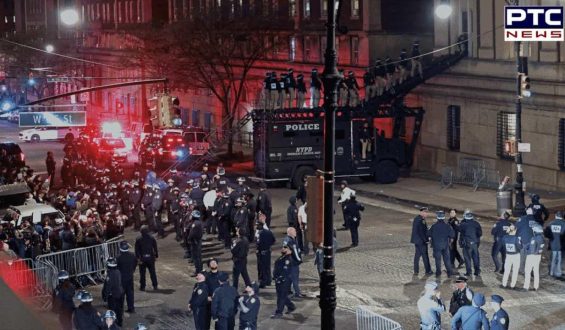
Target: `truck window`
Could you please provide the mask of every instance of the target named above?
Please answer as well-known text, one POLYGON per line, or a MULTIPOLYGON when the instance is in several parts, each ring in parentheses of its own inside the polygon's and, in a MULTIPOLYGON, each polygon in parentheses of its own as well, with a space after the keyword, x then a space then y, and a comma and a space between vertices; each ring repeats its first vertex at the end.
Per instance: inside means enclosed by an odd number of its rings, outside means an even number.
POLYGON ((205 142, 205 134, 203 133, 196 133, 196 142, 205 142))

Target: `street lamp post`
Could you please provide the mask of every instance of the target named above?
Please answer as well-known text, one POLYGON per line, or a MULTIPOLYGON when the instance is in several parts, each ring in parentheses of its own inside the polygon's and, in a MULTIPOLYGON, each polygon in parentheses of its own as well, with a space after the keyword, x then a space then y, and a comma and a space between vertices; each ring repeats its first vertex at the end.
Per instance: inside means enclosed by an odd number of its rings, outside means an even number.
MULTIPOLYGON (((515 108, 516 114, 516 128, 515 132, 517 145, 521 144, 522 134, 521 126, 522 106, 521 100, 522 98, 522 92, 521 79, 522 75, 527 75, 527 58, 523 53, 523 45, 520 41, 516 41, 515 44, 516 59, 517 75, 517 91, 515 108)), ((525 197, 523 183, 524 183, 523 170, 522 153, 518 150, 515 157, 516 169, 516 181, 514 186, 515 192, 515 203, 513 213, 516 216, 520 216, 524 214, 526 206, 525 203, 525 197)))
POLYGON ((334 151, 335 131, 334 133, 335 119, 335 112, 337 108, 337 89, 338 83, 342 78, 337 69, 337 57, 335 45, 336 29, 336 4, 335 0, 328 1, 327 30, 327 45, 325 53, 325 64, 322 78, 324 86, 324 108, 325 112, 324 123, 324 165, 323 169, 324 187, 323 191, 324 197, 324 208, 323 270, 320 277, 320 299, 319 304, 321 311, 321 329, 328 330, 335 330, 336 288, 333 249, 333 221, 334 211, 333 204, 334 200, 333 196, 334 192, 334 170, 335 166, 334 151))

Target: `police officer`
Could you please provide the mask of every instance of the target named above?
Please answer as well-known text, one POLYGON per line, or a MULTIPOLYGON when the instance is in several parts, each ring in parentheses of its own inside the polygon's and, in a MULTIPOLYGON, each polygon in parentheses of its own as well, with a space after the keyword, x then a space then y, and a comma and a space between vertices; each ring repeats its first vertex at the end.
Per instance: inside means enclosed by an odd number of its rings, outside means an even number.
MULTIPOLYGON (((348 185, 347 181, 343 180, 342 180, 340 184, 341 194, 340 192, 340 197, 338 200, 338 204, 340 204, 342 208, 342 212, 345 205, 351 196, 355 194, 355 191, 348 187, 348 185)), ((347 221, 346 220, 344 212, 343 215, 344 222, 342 226, 343 227, 347 229, 348 227, 347 221)))
POLYGON ((414 77, 415 75, 416 70, 418 70, 418 73, 421 79, 423 79, 423 73, 421 59, 420 55, 421 55, 419 47, 420 45, 419 41, 415 40, 412 47, 411 60, 411 77, 414 77))
MULTIPOLYGON (((245 199, 242 197, 238 197, 236 201, 235 206, 232 223, 236 229, 239 229, 240 235, 248 237, 250 233, 248 226, 249 219, 249 215, 245 199)), ((248 239, 249 242, 249 237, 248 239)))
POLYGON ((504 266, 506 256, 504 246, 502 240, 506 234, 511 223, 510 220, 511 210, 505 210, 497 222, 492 229, 491 232, 494 241, 491 253, 492 258, 495 265, 495 272, 504 273, 504 266), (501 255, 502 263, 498 257, 499 253, 501 255))
POLYGON ((271 218, 272 212, 272 205, 271 198, 268 192, 267 191, 267 187, 266 183, 262 182, 260 184, 260 191, 257 198, 257 211, 262 213, 264 214, 266 218, 265 222, 270 229, 271 218))
POLYGON ((247 235, 249 242, 254 242, 255 236, 256 221, 257 213, 257 202, 254 198, 253 192, 249 191, 243 195, 244 199, 245 199, 246 207, 248 215, 247 228, 247 235))
POLYGON ((295 227, 298 223, 298 209, 296 205, 296 200, 297 200, 295 196, 291 196, 289 199, 289 205, 287 209, 287 218, 288 226, 291 227, 295 227))
POLYGON ((296 81, 293 75, 293 69, 289 68, 286 76, 285 85, 287 94, 288 102, 288 108, 293 108, 294 98, 295 100, 296 81))
POLYGON ((163 195, 161 190, 158 184, 154 184, 153 187, 154 193, 153 195, 152 206, 151 206, 154 213, 154 216, 156 228, 155 229, 159 236, 157 237, 164 238, 164 230, 162 221, 161 216, 163 205, 163 195))
POLYGON ((199 207, 204 205, 203 200, 205 193, 201 188, 200 186, 200 182, 198 181, 194 181, 192 190, 189 194, 190 199, 192 199, 195 203, 195 205, 199 207))
POLYGON ((358 228, 360 224, 361 218, 361 212, 365 209, 363 205, 359 204, 356 200, 355 195, 352 195, 346 203, 344 207, 344 214, 348 222, 348 226, 350 230, 352 243, 350 247, 357 247, 359 242, 358 233, 358 228))
POLYGON ((490 324, 490 330, 509 330, 509 316, 507 312, 503 309, 502 309, 501 305, 504 300, 502 296, 496 295, 491 295, 491 307, 494 311, 490 324))
POLYGON ((470 306, 465 306, 461 307, 451 320, 451 329, 454 330, 462 329, 463 330, 474 330, 483 329, 487 330, 490 328, 488 320, 486 316, 486 312, 481 308, 485 303, 485 299, 484 294, 478 293, 474 295, 472 305, 470 306))
POLYGON ((270 100, 269 110, 274 110, 277 102, 278 100, 278 83, 276 74, 273 70, 271 73, 269 87, 269 102, 270 100))
POLYGON ((189 233, 188 240, 191 245, 192 260, 193 260, 195 268, 195 272, 190 276, 193 277, 202 272, 202 246, 203 226, 201 220, 201 214, 199 210, 194 210, 191 214, 193 221, 191 228, 189 233))
POLYGON ((154 290, 158 289, 157 275, 155 269, 155 262, 158 257, 158 252, 157 243, 154 237, 150 235, 148 227, 145 225, 141 227, 141 235, 136 239, 135 246, 135 253, 139 263, 140 283, 140 290, 145 291, 146 283, 145 274, 148 269, 154 290))
POLYGON ((321 95, 322 86, 322 82, 318 74, 318 72, 316 68, 312 69, 311 78, 310 88, 311 102, 311 108, 315 108, 319 107, 319 103, 321 95))
POLYGON ((517 235, 517 230, 513 223, 508 228, 507 234, 503 238, 503 245, 505 249, 506 258, 504 265, 504 271, 501 288, 506 288, 508 279, 510 275, 510 271, 512 271, 512 279, 510 285, 511 288, 514 289, 517 281, 518 273, 518 269, 520 266, 520 255, 522 248, 521 239, 517 235))
POLYGON ((169 223, 174 223, 173 220, 173 215, 170 207, 172 202, 175 197, 174 192, 174 188, 176 188, 174 179, 170 177, 167 181, 167 186, 163 192, 162 191, 163 205, 163 210, 166 211, 168 222, 169 223))
POLYGON ((290 226, 287 230, 287 235, 284 239, 283 244, 288 246, 291 252, 291 279, 295 298, 303 298, 299 285, 299 279, 300 265, 302 262, 302 251, 299 247, 297 240, 297 236, 296 229, 290 226))
POLYGON ((479 277, 481 272, 480 265, 479 250, 480 240, 482 233, 482 229, 479 223, 474 218, 472 213, 468 210, 464 214, 464 218, 459 227, 460 235, 460 244, 463 249, 463 253, 465 260, 466 272, 465 276, 471 276, 471 261, 474 268, 474 275, 479 277))
POLYGON ((117 259, 117 267, 120 272, 122 285, 126 299, 128 308, 127 311, 130 314, 135 312, 134 303, 134 288, 133 275, 137 267, 137 260, 136 255, 129 251, 129 245, 127 241, 122 241, 119 246, 120 254, 117 259))
POLYGON ((456 290, 453 291, 450 301, 449 311, 452 316, 455 315, 462 306, 468 306, 472 304, 472 300, 475 293, 468 287, 467 282, 467 278, 462 276, 458 276, 455 281, 456 290))
POLYGON ((437 289, 439 285, 435 282, 432 281, 425 284, 423 295, 418 299, 417 305, 420 315, 421 320, 420 325, 420 330, 436 330, 441 328, 441 315, 446 309, 441 298, 441 291, 437 289))
POLYGON ((180 211, 181 209, 179 196, 180 194, 180 189, 177 187, 173 187, 173 195, 169 205, 169 212, 170 216, 169 218, 169 222, 173 222, 175 231, 175 241, 182 241, 182 233, 181 222, 180 211))
POLYGON ((266 72, 264 81, 263 82, 263 87, 261 91, 261 98, 262 104, 264 109, 269 109, 270 91, 270 86, 269 88, 271 72, 266 72))
POLYGON ((300 73, 297 77, 297 84, 296 88, 297 92, 297 108, 299 109, 303 109, 304 107, 305 99, 307 91, 306 86, 304 80, 304 75, 300 73))
POLYGON ((526 253, 525 270, 525 278, 523 290, 528 292, 529 288, 532 271, 534 278, 534 285, 533 287, 534 291, 537 291, 539 287, 539 269, 541 261, 541 255, 543 252, 545 246, 545 242, 543 236, 543 229, 540 225, 536 225, 532 228, 535 235, 527 242, 522 242, 525 246, 526 253))
POLYGON ((459 225, 460 223, 457 217, 457 212, 455 209, 451 209, 449 215, 448 223, 453 230, 455 235, 454 239, 450 240, 449 249, 451 265, 452 269, 455 269, 455 260, 459 261, 458 262, 458 266, 457 268, 461 267, 464 262, 462 257, 459 252, 457 248, 458 237, 459 231, 459 225))
POLYGON ((280 78, 277 83, 278 83, 277 87, 278 93, 278 99, 276 107, 278 109, 283 109, 286 97, 286 73, 282 73, 280 78))
POLYGON ((245 294, 238 298, 239 320, 239 330, 257 330, 257 319, 260 307, 260 300, 258 294, 259 286, 254 281, 251 286, 247 286, 245 289, 245 294))
POLYGON ((540 196, 534 193, 531 197, 531 202, 529 206, 527 207, 532 209, 534 213, 534 217, 536 221, 537 222, 539 223, 542 227, 549 217, 549 212, 544 205, 540 203, 540 196))
POLYGON ((275 262, 273 272, 276 287, 277 303, 277 307, 275 311, 270 317, 274 319, 282 318, 282 314, 286 305, 287 309, 287 313, 292 313, 296 308, 292 301, 290 299, 288 295, 291 285, 292 252, 289 247, 283 243, 283 246, 281 251, 281 255, 275 262))
POLYGON ((120 330, 120 328, 117 324, 116 319, 117 321, 117 315, 114 311, 110 310, 107 310, 103 316, 103 320, 104 326, 103 324, 103 329, 114 330, 120 330))
POLYGON ((268 226, 265 225, 266 219, 266 215, 259 211, 257 230, 257 237, 256 246, 258 278, 260 289, 271 285, 271 272, 270 268, 271 262, 271 247, 276 241, 274 234, 271 231, 268 226))
POLYGON ((141 203, 141 209, 144 211, 145 221, 149 228, 153 229, 155 228, 154 217, 154 211, 152 210, 153 196, 153 189, 152 185, 146 183, 145 187, 145 191, 142 198, 141 203))
POLYGON ((432 272, 428 255, 428 229, 426 221, 426 218, 428 214, 428 207, 422 207, 418 216, 415 217, 413 221, 412 228, 411 243, 415 245, 414 266, 414 275, 418 275, 419 271, 419 261, 421 257, 424 264, 426 275, 434 274, 432 272))
POLYGON ((213 294, 211 308, 211 314, 216 323, 216 330, 233 330, 235 325, 235 315, 236 309, 235 305, 238 294, 236 288, 229 285, 228 275, 222 272, 218 276, 218 278, 220 285, 213 294))
POLYGON ((194 317, 195 329, 198 330, 209 330, 208 315, 208 298, 209 294, 205 276, 200 272, 196 277, 197 282, 194 286, 191 297, 188 304, 188 312, 192 311, 194 317))
POLYGON ((223 238, 224 242, 224 249, 231 249, 231 233, 230 229, 231 223, 231 214, 233 206, 229 195, 224 192, 221 200, 223 205, 220 210, 217 211, 219 216, 219 224, 221 232, 220 234, 223 238))
POLYGON ((526 214, 519 218, 515 225, 517 233, 515 234, 519 237, 522 244, 520 254, 520 267, 519 271, 522 275, 524 272, 524 268, 526 256, 525 245, 524 243, 529 241, 533 235, 533 226, 537 224, 537 222, 533 214, 533 208, 526 208, 526 214))
POLYGON ((433 254, 436 265, 436 277, 441 276, 441 260, 442 258, 447 271, 448 276, 452 276, 453 273, 449 256, 449 241, 454 239, 455 233, 449 224, 445 223, 445 213, 439 210, 436 214, 437 222, 431 226, 428 232, 428 236, 432 241, 433 254))
POLYGON ((563 219, 563 214, 560 210, 555 213, 555 219, 545 228, 544 233, 545 237, 549 238, 549 245, 551 252, 551 258, 549 275, 557 278, 561 279, 562 273, 562 251, 563 247, 562 242, 563 237, 565 237, 565 222, 563 219))
POLYGON ((117 319, 117 323, 121 328, 123 317, 123 300, 124 290, 122 286, 122 283, 120 271, 117 268, 117 262, 115 258, 112 257, 107 259, 107 267, 108 269, 106 279, 103 286, 102 291, 102 297, 104 301, 108 303, 108 308, 112 310, 116 313, 117 319))
POLYGON ((239 276, 241 275, 247 287, 251 284, 247 269, 247 257, 249 250, 249 243, 246 236, 242 234, 240 227, 236 229, 237 238, 233 241, 231 251, 232 252, 233 268, 232 275, 233 273, 233 285, 237 290, 238 286, 239 276))
POLYGON ((52 310, 57 313, 61 329, 66 330, 72 330, 72 315, 75 308, 73 298, 75 294, 75 287, 69 279, 68 271, 62 270, 58 274, 58 280, 59 282, 53 293, 52 302, 52 310))
POLYGON ((103 324, 100 313, 92 306, 93 297, 89 292, 83 291, 80 297, 81 304, 74 310, 73 315, 73 324, 75 329, 88 330, 98 330, 102 328, 103 324))
POLYGON ((363 78, 365 93, 365 102, 368 102, 370 98, 374 97, 376 93, 375 78, 372 73, 370 67, 367 67, 365 72, 363 78))

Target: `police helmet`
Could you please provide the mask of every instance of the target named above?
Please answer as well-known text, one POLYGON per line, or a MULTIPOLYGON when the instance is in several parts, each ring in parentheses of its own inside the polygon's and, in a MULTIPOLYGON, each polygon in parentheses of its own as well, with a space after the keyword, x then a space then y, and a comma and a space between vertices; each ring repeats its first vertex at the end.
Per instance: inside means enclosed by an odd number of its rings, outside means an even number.
POLYGON ((472 220, 473 218, 473 214, 470 210, 466 210, 464 213, 464 219, 467 220, 472 220))
POLYGON ((195 188, 199 188, 200 184, 201 183, 197 180, 196 179, 193 183, 192 187, 195 188))
POLYGON ((242 183, 246 181, 247 180, 243 177, 238 177, 237 180, 238 183, 242 183))
POLYGON ((342 185, 347 186, 348 184, 346 180, 342 180, 340 183, 340 185, 342 185))
POLYGON ((239 197, 238 199, 237 197, 236 204, 244 204, 246 202, 244 198, 243 197, 239 197))
POLYGON ((175 192, 180 192, 180 188, 176 187, 175 186, 172 190, 173 192, 177 191, 175 192))
POLYGON ((172 169, 171 168, 170 173, 175 174, 177 173, 177 169, 172 169))
POLYGON ((201 215, 200 211, 196 210, 194 210, 193 212, 192 210, 191 217, 194 219, 200 219, 201 215))
POLYGON ((107 310, 104 315, 103 319, 111 318, 115 320, 117 317, 115 312, 111 310, 107 310))
POLYGON ((217 170, 217 174, 221 176, 224 175, 225 175, 225 169, 223 167, 219 167, 217 170))
POLYGON ((127 241, 122 241, 121 243, 120 241, 119 250, 122 252, 127 252, 129 249, 129 243, 128 245, 127 241))
POLYGON ((80 301, 83 302, 92 302, 93 300, 93 298, 90 292, 86 291, 83 291, 81 295, 80 293, 80 301))
POLYGON ((142 323, 138 323, 135 328, 135 330, 147 330, 148 328, 142 323))
POLYGON ((188 199, 189 197, 190 196, 186 193, 181 193, 179 197, 181 198, 179 199, 188 199))
POLYGON ((109 259, 108 257, 106 264, 107 262, 107 267, 112 268, 117 267, 117 262, 115 258, 111 257, 109 259))
POLYGON ((194 184, 194 180, 193 179, 189 179, 187 182, 187 184, 192 186, 194 184))
POLYGON ((159 184, 155 183, 154 185, 153 183, 153 188, 157 190, 160 190, 160 188, 159 184))
POLYGON ((413 43, 413 45, 419 45, 420 44, 419 40, 415 40, 413 43))
POLYGON ((131 184, 127 181, 125 180, 121 182, 123 183, 122 184, 125 186, 129 186, 131 184))
POLYGON ((540 198, 541 197, 537 194, 533 194, 531 197, 531 201, 534 203, 535 203, 539 202, 540 198))
POLYGON ((174 180, 171 178, 170 178, 166 181, 169 183, 174 183, 174 180))
POLYGON ((60 272, 59 270, 58 276, 58 280, 63 281, 61 280, 65 280, 69 278, 69 273, 65 270, 61 270, 60 272))
POLYGON ((277 75, 276 72, 272 71, 274 72, 271 72, 271 76, 274 78, 276 78, 277 75))
POLYGON ((436 214, 437 219, 440 220, 445 220, 445 212, 443 211, 437 211, 436 214))
POLYGON ((313 68, 312 71, 312 73, 317 73, 318 72, 316 68, 313 68))
POLYGON ((555 217, 558 219, 562 219, 563 217, 563 213, 562 211, 558 211, 555 213, 555 217))

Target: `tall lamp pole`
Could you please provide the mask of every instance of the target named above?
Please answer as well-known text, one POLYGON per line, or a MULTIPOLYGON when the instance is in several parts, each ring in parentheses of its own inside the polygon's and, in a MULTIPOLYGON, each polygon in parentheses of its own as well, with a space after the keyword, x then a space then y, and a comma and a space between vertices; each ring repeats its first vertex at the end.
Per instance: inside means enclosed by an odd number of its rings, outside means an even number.
POLYGON ((334 200, 333 196, 334 192, 334 173, 335 163, 334 154, 335 134, 334 130, 335 122, 335 114, 337 107, 337 89, 338 83, 342 78, 337 69, 337 56, 335 47, 336 27, 336 0, 328 1, 327 30, 327 45, 325 53, 325 64, 322 78, 324 87, 324 109, 325 113, 324 122, 324 164, 323 171, 324 187, 323 191, 324 197, 324 211, 323 270, 320 277, 320 299, 319 304, 321 311, 321 329, 328 330, 335 330, 336 287, 335 278, 333 248, 333 221, 334 211, 333 204, 334 200))

